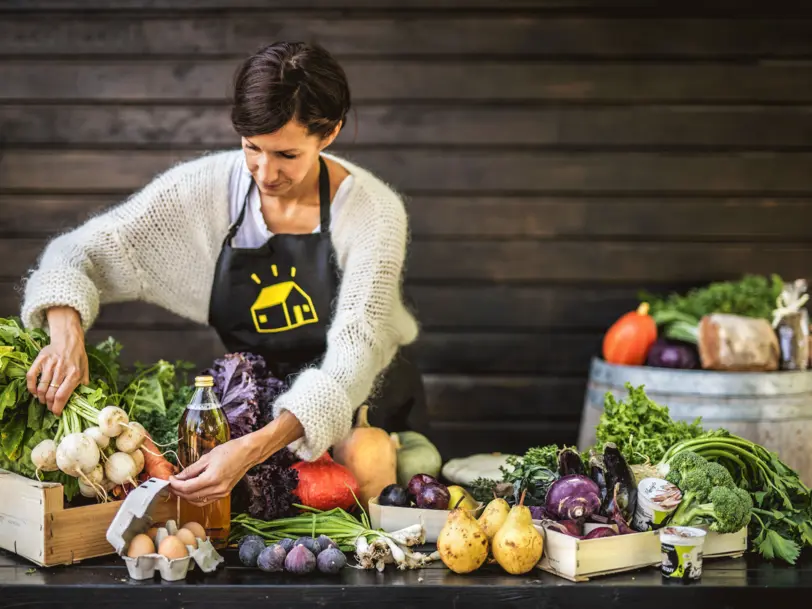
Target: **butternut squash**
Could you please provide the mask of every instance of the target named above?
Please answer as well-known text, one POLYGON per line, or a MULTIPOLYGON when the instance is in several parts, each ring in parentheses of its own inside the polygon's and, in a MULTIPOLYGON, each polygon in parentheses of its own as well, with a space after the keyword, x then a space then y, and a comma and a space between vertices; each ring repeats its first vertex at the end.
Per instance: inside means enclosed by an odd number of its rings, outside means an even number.
POLYGON ((384 487, 397 482, 397 456, 396 445, 385 430, 370 426, 368 419, 368 405, 363 405, 359 408, 357 423, 345 440, 333 447, 333 459, 348 468, 359 484, 359 501, 367 511, 369 500, 379 496, 384 487))

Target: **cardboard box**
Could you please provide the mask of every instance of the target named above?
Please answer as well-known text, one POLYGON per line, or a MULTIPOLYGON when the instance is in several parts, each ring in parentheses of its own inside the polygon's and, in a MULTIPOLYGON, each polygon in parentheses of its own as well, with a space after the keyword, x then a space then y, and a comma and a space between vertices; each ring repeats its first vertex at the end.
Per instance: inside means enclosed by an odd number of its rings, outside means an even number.
MULTIPOLYGON (((85 506, 68 508, 64 506, 63 488, 61 484, 38 482, 4 470, 0 470, 0 547, 15 553, 43 567, 73 563, 93 557, 115 554, 115 550, 106 539, 107 530, 124 501, 114 501, 85 506)), ((151 514, 157 523, 177 518, 177 501, 173 498, 159 502, 151 514)))

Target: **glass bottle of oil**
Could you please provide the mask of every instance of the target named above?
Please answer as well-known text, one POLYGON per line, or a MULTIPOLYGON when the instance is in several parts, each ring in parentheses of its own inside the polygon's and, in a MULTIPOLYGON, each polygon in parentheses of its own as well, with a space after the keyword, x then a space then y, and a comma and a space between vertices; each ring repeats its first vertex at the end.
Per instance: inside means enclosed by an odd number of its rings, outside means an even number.
MULTIPOLYGON (((195 392, 180 421, 178 431, 178 455, 181 466, 185 468, 191 465, 215 447, 230 440, 230 429, 226 415, 213 389, 213 378, 209 376, 197 376, 195 380, 195 392)), ((231 505, 230 496, 211 501, 202 507, 193 505, 182 499, 179 500, 179 512, 180 526, 192 521, 196 522, 204 527, 213 545, 217 548, 225 547, 230 529, 230 517, 231 505)))

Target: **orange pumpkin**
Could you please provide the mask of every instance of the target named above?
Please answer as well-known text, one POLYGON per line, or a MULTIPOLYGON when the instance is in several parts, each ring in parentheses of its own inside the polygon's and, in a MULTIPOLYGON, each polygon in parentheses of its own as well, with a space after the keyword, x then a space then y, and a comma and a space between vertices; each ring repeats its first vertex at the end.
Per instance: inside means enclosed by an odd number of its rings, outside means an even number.
POLYGON ((613 324, 604 336, 602 352, 605 361, 612 364, 640 366, 644 364, 649 350, 657 337, 657 329, 655 321, 649 314, 649 304, 644 302, 639 306, 637 310, 626 313, 613 324))

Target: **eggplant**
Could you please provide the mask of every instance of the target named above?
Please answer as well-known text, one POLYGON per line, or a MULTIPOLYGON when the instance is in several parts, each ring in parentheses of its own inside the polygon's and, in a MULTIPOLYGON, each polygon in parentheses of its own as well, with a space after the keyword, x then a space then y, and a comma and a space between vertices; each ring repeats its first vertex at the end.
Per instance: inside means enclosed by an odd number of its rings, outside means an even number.
POLYGON ((594 449, 590 449, 589 465, 591 478, 598 486, 600 490, 600 497, 603 504, 607 493, 607 489, 605 471, 605 465, 602 455, 598 454, 594 449))
POLYGON ((585 473, 582 460, 580 455, 577 451, 570 448, 565 448, 558 452, 558 463, 559 475, 562 477, 572 475, 584 475, 585 473))
POLYGON ((547 494, 545 508, 548 513, 558 520, 574 520, 582 523, 601 508, 598 485, 588 477, 579 475, 569 475, 561 478, 551 485, 547 494))
POLYGON ((637 486, 634 475, 621 453, 615 444, 610 442, 604 445, 603 463, 604 461, 607 493, 602 502, 600 513, 612 519, 617 511, 627 523, 631 521, 636 508, 637 496, 637 486))
POLYGON ((658 338, 652 345, 647 353, 646 366, 679 369, 695 369, 699 367, 699 359, 697 347, 687 342, 663 338, 658 338))

